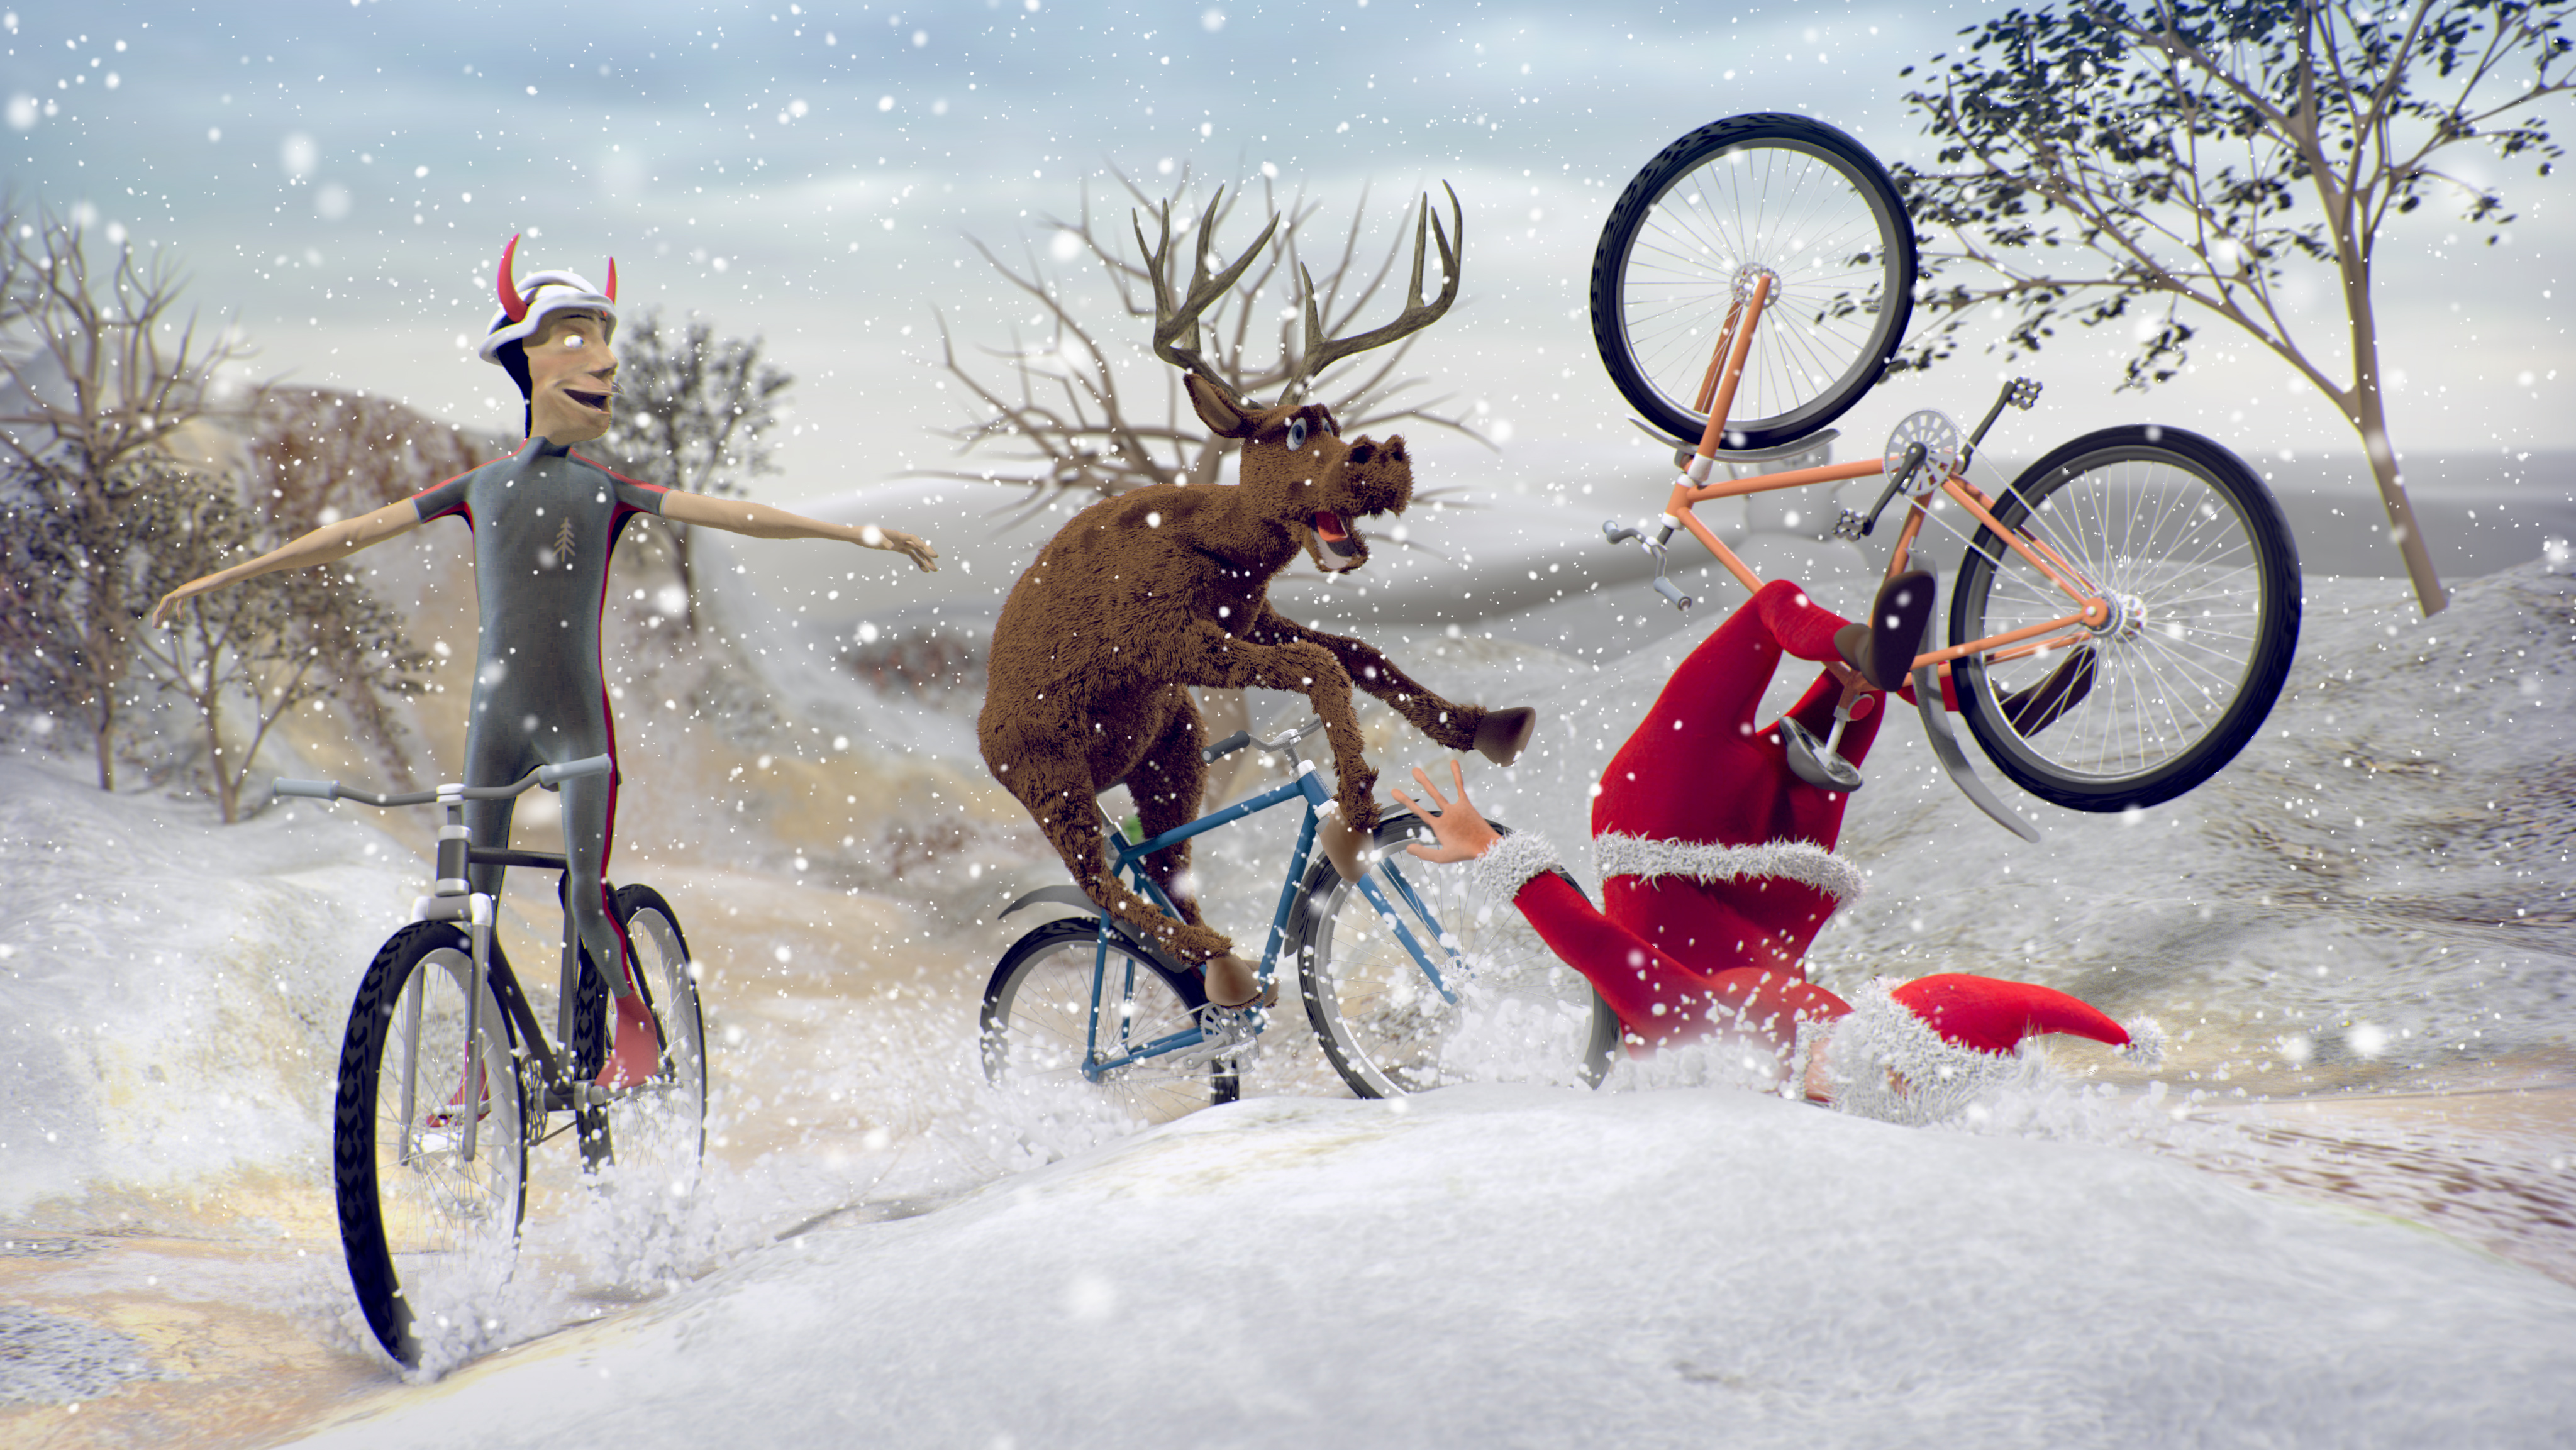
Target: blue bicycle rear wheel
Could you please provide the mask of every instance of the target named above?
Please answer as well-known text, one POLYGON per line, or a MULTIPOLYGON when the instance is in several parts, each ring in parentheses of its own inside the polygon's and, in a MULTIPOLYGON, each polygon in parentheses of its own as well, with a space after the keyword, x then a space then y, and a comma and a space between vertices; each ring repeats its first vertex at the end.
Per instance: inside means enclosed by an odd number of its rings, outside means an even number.
POLYGON ((987 1078, 997 1085, 1038 1092, 1063 1090, 1103 1094, 1142 1123, 1167 1121, 1204 1106, 1236 1100, 1240 1085, 1236 1074, 1221 1065, 1181 1064, 1171 1055, 1133 1057, 1132 1050, 1193 1029, 1205 998, 1199 974, 1166 965, 1123 933, 1086 917, 1047 922, 1021 937, 1004 955, 988 983, 981 1011, 981 1051, 987 1078), (1099 933, 1110 931, 1106 971, 1097 971, 1099 933))

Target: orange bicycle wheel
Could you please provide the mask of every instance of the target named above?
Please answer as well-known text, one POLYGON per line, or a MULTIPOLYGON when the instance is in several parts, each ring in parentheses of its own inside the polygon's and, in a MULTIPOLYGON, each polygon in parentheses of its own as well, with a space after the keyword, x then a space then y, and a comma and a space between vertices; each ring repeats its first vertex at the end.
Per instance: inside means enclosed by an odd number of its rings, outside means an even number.
MULTIPOLYGON (((2114 615, 2100 629, 2076 629, 2072 648, 1995 657, 1965 656, 1952 666, 1963 720, 2000 772, 2041 800, 2102 813, 2162 803, 2195 788, 2231 761, 2260 728, 2283 686, 2295 649, 2303 605, 2296 546, 2278 505, 2252 470, 2219 443, 2181 429, 2127 425, 2067 442, 2032 466, 1995 503, 1996 520, 2044 546, 2109 595, 2114 615)), ((1983 527, 1966 552, 1952 592, 1950 640, 1955 645, 2062 617, 2071 611, 2065 593, 1983 527)))
POLYGON ((1589 286, 1593 327, 1601 358, 1622 395, 1655 427, 1695 443, 1707 424, 1697 396, 1742 274, 1760 267, 1776 279, 1731 410, 1726 448, 1766 448, 1808 437, 1848 409, 1879 380, 1910 319, 1916 258, 1913 230, 1888 172, 1856 139, 1803 116, 1765 113, 1737 116, 1702 127, 1670 145, 1638 174, 1613 208, 1597 247, 1589 286))

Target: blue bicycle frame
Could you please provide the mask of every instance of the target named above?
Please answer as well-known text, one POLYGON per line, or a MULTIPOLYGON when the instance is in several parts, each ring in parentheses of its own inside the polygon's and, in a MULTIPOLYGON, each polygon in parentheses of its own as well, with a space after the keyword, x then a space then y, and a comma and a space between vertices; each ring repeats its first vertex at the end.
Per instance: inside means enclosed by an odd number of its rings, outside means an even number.
MULTIPOLYGON (((1307 806, 1266 939, 1257 975, 1264 988, 1271 983, 1314 848, 1319 813, 1332 799, 1311 763, 1301 761, 1298 778, 1141 842, 1129 843, 1122 832, 1113 832, 1114 870, 1126 873, 1137 891, 1169 915, 1179 916, 1172 901, 1143 869, 1144 860, 1181 842, 1297 798, 1307 806)), ((1091 1082, 1132 1063, 1197 1045, 1206 1038, 1201 1028, 1190 1027, 1136 1047, 1125 1044, 1125 1018, 1117 1025, 1117 1055, 1104 1057, 1100 1040, 1102 991, 1109 971, 1110 924, 1104 914, 1098 934, 1083 1074, 1091 1082)), ((1457 1002, 1438 965, 1389 902, 1376 879, 1380 874, 1393 883, 1405 904, 1439 941, 1447 936, 1436 917, 1388 859, 1356 884, 1445 1002, 1457 1002)), ((1120 998, 1131 1001, 1137 967, 1133 955, 1126 955, 1120 998)))

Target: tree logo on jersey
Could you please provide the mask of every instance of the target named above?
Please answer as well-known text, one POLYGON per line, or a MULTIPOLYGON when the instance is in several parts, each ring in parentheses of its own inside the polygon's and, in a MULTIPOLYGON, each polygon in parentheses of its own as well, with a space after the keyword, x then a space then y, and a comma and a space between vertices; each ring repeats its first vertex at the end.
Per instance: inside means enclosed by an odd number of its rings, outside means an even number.
POLYGON ((562 567, 567 569, 572 567, 576 549, 576 541, 573 521, 569 516, 562 520, 552 545, 540 553, 540 566, 544 568, 562 567))

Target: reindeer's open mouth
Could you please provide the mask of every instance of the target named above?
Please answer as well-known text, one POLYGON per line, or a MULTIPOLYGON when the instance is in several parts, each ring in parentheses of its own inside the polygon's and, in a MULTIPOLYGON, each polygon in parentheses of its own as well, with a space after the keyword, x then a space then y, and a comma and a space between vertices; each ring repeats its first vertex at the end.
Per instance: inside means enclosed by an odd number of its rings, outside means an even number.
POLYGON ((1331 510, 1319 510, 1311 515, 1311 527, 1318 541, 1326 552, 1337 558, 1352 558, 1360 552, 1353 532, 1346 528, 1340 514, 1331 510))

